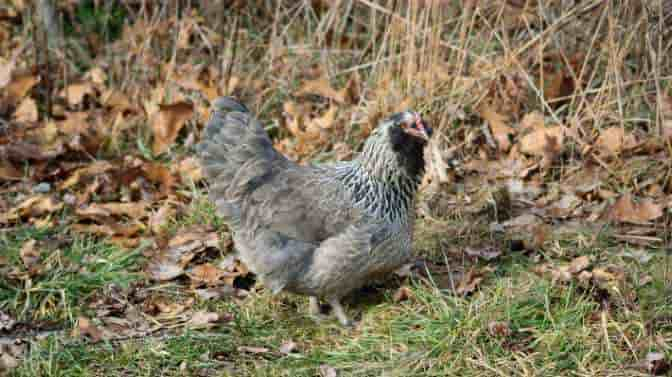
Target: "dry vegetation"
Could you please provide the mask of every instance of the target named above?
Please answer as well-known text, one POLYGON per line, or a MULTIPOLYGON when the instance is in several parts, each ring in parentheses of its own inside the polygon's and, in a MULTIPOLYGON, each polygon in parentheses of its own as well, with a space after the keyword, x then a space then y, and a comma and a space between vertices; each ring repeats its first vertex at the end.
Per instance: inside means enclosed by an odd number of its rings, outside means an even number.
POLYGON ((672 200, 672 2, 668 0, 574 1, 399 1, 395 0, 291 1, 58 1, 55 14, 63 30, 47 33, 42 16, 28 1, 10 0, 0 5, 0 373, 19 376, 172 375, 333 376, 337 375, 582 376, 670 375, 672 352, 672 256, 669 251, 672 200), (361 322, 351 331, 304 317, 304 298, 266 293, 235 257, 227 228, 212 212, 192 149, 199 138, 212 98, 226 94, 238 96, 265 121, 278 149, 297 161, 310 162, 351 158, 378 120, 392 111, 411 108, 421 111, 437 131, 428 151, 429 167, 420 198, 416 248, 418 260, 385 285, 375 284, 352 297, 350 308, 361 322))

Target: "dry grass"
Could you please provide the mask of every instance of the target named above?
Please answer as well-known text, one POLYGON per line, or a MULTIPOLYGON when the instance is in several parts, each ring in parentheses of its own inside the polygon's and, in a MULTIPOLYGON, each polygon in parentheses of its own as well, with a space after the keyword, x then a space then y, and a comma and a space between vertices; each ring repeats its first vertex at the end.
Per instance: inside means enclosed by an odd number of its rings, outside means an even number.
MULTIPOLYGON (((409 106, 422 111, 438 131, 431 147, 429 173, 421 199, 416 251, 433 264, 433 271, 362 291, 350 307, 362 320, 356 330, 344 330, 331 323, 316 324, 305 315, 305 299, 253 290, 245 300, 196 301, 194 308, 234 314, 234 321, 209 332, 183 329, 125 342, 74 343, 59 334, 32 342, 22 365, 12 373, 17 376, 176 375, 314 376, 327 365, 348 376, 644 376, 649 352, 672 355, 672 270, 668 246, 668 214, 640 229, 604 221, 595 227, 591 215, 612 206, 616 194, 632 192, 648 197, 656 184, 664 195, 655 202, 667 201, 669 192, 672 77, 672 1, 536 1, 450 2, 446 1, 346 0, 342 1, 181 1, 143 6, 144 2, 100 2, 101 13, 81 14, 90 29, 66 32, 65 48, 52 53, 48 68, 37 54, 42 43, 28 18, 11 31, 27 44, 19 55, 21 67, 37 66, 45 83, 61 89, 98 66, 107 73, 106 87, 117 89, 141 109, 182 99, 195 103, 196 113, 169 152, 158 156, 151 151, 152 133, 145 115, 129 116, 122 125, 108 121, 111 131, 95 158, 110 160, 133 154, 168 166, 190 152, 190 137, 198 137, 208 105, 207 95, 179 80, 196 71, 220 92, 240 96, 267 123, 269 132, 291 157, 303 160, 328 160, 340 155, 334 144, 342 142, 353 152, 380 116, 409 106), (524 198, 500 199, 500 186, 512 187, 493 172, 515 168, 505 162, 535 159, 503 149, 496 127, 497 119, 517 132, 524 116, 537 110, 549 124, 562 124, 573 133, 560 158, 519 179, 558 194, 548 204, 524 198), (325 76, 332 88, 343 88, 356 81, 357 100, 338 104, 339 114, 325 140, 316 147, 302 145, 283 121, 283 105, 293 100, 320 115, 337 101, 300 93, 304 82, 325 76), (602 191, 615 195, 586 203, 579 215, 547 219, 548 235, 531 248, 536 233, 522 227, 500 232, 492 226, 551 204, 584 175, 592 174, 597 169, 602 191), (586 254, 595 268, 614 266, 620 277, 614 285, 582 282, 575 276, 563 283, 537 270, 540 265, 556 267, 586 254), (595 140, 609 127, 619 127, 643 141, 659 140, 659 144, 608 160, 596 151, 595 140), (483 244, 496 248, 502 254, 492 262, 467 256, 463 250, 483 244), (474 288, 455 295, 456 285, 472 270, 484 278, 474 288), (277 351, 289 339, 297 343, 299 352, 287 356, 277 351), (393 295, 400 284, 410 289, 408 300, 396 302, 393 295), (267 347, 267 352, 251 353, 240 346, 267 347), (486 168, 477 170, 473 161, 484 161, 486 168)), ((143 247, 128 254, 100 239, 75 234, 59 254, 87 273, 59 264, 27 286, 0 277, 0 308, 21 320, 53 320, 69 331, 79 315, 94 312, 85 305, 114 286, 127 289, 133 283, 181 302, 192 295, 182 280, 156 286, 141 276, 143 247)), ((177 197, 184 198, 186 207, 166 228, 170 235, 193 224, 221 226, 197 186, 181 185, 177 197)), ((41 230, 20 223, 1 232, 0 245, 17 265, 24 240, 58 238, 59 227, 41 230)), ((42 118, 48 103, 60 104, 46 86, 35 88, 42 118)))

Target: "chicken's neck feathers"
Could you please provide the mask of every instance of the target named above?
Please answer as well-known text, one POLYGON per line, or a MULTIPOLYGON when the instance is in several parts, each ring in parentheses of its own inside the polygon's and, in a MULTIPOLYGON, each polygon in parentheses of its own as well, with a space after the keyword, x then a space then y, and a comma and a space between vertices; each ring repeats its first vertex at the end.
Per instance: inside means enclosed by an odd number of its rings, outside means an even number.
POLYGON ((359 208, 374 216, 385 219, 392 223, 407 223, 410 211, 412 211, 416 193, 421 178, 419 174, 412 176, 400 165, 394 151, 384 143, 367 143, 362 152, 356 159, 346 162, 342 162, 332 165, 336 172, 333 178, 339 181, 349 192, 355 207, 359 208))

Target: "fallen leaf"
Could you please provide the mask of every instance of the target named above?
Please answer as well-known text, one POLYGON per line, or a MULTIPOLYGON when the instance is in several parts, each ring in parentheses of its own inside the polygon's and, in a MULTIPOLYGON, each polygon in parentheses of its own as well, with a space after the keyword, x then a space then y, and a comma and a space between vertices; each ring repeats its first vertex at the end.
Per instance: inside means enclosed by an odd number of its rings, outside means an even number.
POLYGON ((176 179, 171 173, 169 168, 163 165, 158 163, 144 162, 142 166, 142 171, 144 176, 150 181, 158 185, 159 185, 161 192, 165 195, 169 195, 172 191, 176 183, 176 179))
POLYGON ((398 302, 405 301, 413 297, 413 293, 412 292, 408 287, 402 286, 395 292, 393 296, 393 300, 394 302, 398 302))
POLYGON ((289 354, 297 351, 297 344, 294 342, 290 340, 282 343, 279 349, 280 353, 287 355, 289 354))
POLYGON ((36 102, 32 98, 28 97, 23 99, 17 108, 14 113, 14 117, 15 121, 20 122, 38 122, 38 110, 36 102))
POLYGON ((268 353, 271 350, 265 347, 244 346, 240 346, 236 349, 240 352, 258 354, 268 353))
POLYGON ((6 86, 10 83, 12 71, 14 70, 16 61, 14 59, 7 61, 1 58, 0 59, 0 90, 6 86))
POLYGON ((232 320, 232 317, 229 315, 221 315, 217 313, 213 312, 201 311, 196 311, 192 316, 186 325, 190 328, 196 328, 211 327, 216 324, 220 322, 224 322, 232 320))
POLYGON ((654 202, 650 199, 646 198, 637 203, 634 202, 630 193, 626 193, 620 197, 612 207, 609 213, 609 219, 621 222, 640 223, 645 223, 657 219, 663 215, 663 209, 661 205, 654 202))
POLYGON ((503 338, 507 337, 511 335, 511 330, 508 323, 504 322, 496 321, 491 321, 488 325, 488 330, 491 336, 499 338, 503 338))
POLYGON ((591 272, 594 279, 595 279, 600 282, 609 282, 618 280, 617 276, 606 269, 602 268, 594 268, 591 272))
POLYGON ((486 246, 478 248, 472 247, 468 247, 465 249, 465 253, 470 256, 487 260, 491 260, 501 255, 502 253, 500 249, 493 246, 486 246))
POLYGON ((167 151, 170 146, 174 143, 180 131, 187 121, 192 117, 194 110, 193 105, 185 102, 178 102, 178 103, 167 105, 159 105, 159 111, 152 117, 151 124, 151 128, 153 132, 153 153, 157 155, 167 151))
POLYGON ((0 159, 0 180, 10 180, 15 181, 23 179, 24 175, 22 171, 15 167, 13 164, 6 160, 0 159))
POLYGON ((671 369, 672 365, 670 361, 665 358, 665 354, 661 352, 649 352, 646 356, 646 360, 647 372, 655 376, 664 375, 671 369))
POLYGON ((133 237, 138 235, 144 229, 144 225, 138 222, 129 224, 124 224, 116 222, 111 222, 103 224, 72 224, 69 228, 75 232, 93 234, 100 236, 107 236, 111 237, 115 236, 128 237, 133 237))
POLYGON ((0 350, 0 373, 8 372, 18 367, 20 364, 18 360, 15 356, 8 353, 1 349, 0 350))
POLYGON ((93 67, 86 73, 84 77, 91 80, 94 84, 100 85, 104 85, 106 82, 108 77, 104 70, 100 67, 93 67))
POLYGON ((148 264, 147 271, 152 279, 159 281, 168 281, 176 278, 180 276, 185 273, 184 267, 174 262, 170 261, 154 261, 148 264))
POLYGON ((612 127, 602 131, 597 140, 596 144, 597 148, 612 154, 617 154, 626 149, 634 147, 637 143, 634 135, 628 133, 621 127, 612 127))
POLYGON ((197 183, 203 179, 203 174, 199 161, 194 157, 189 157, 180 161, 177 167, 178 174, 181 178, 182 182, 189 183, 197 183))
POLYGON ((92 83, 88 82, 80 82, 78 83, 74 83, 69 85, 61 91, 60 95, 65 97, 67 101, 69 106, 73 107, 82 103, 83 100, 86 95, 95 96, 95 89, 92 83))
POLYGON ((576 274, 586 269, 590 264, 590 258, 587 256, 581 256, 574 258, 570 263, 568 270, 568 272, 573 273, 571 274, 576 274))
POLYGON ((332 88, 327 78, 323 76, 317 79, 305 81, 298 91, 296 95, 300 96, 308 94, 316 94, 321 96, 327 98, 331 99, 339 103, 345 103, 348 93, 348 89, 346 88, 340 90, 336 90, 332 88))
POLYGON ((11 219, 16 219, 20 217, 38 217, 58 211, 63 208, 63 203, 58 202, 54 197, 40 194, 40 195, 31 196, 23 201, 10 212, 9 217, 11 219))
POLYGON ((101 97, 101 105, 112 108, 122 112, 127 111, 137 111, 139 107, 133 105, 131 101, 126 94, 116 89, 109 89, 103 93, 101 97))
POLYGON ((155 280, 162 281, 171 280, 185 273, 185 266, 193 259, 195 255, 203 251, 208 247, 217 247, 219 243, 219 239, 217 233, 213 232, 186 232, 177 235, 171 239, 166 247, 160 250, 152 259, 148 264, 146 269, 149 277, 155 280))
POLYGON ((479 112, 480 116, 488 122, 492 134, 497 144, 498 149, 503 152, 508 151, 511 147, 511 142, 510 137, 515 134, 515 130, 508 125, 509 118, 506 116, 496 112, 488 106, 482 106, 479 112))
POLYGON ((222 286, 206 288, 202 289, 194 289, 194 292, 201 298, 205 300, 218 299, 229 297, 244 297, 247 295, 246 291, 239 289, 233 287, 229 285, 222 285, 222 286))
POLYGON ((0 331, 4 332, 8 332, 11 331, 16 323, 16 320, 4 312, 0 310, 0 331))
POLYGON ((538 128, 522 137, 519 142, 520 146, 520 151, 524 153, 536 156, 544 156, 551 155, 555 156, 561 153, 564 145, 564 130, 561 126, 545 127, 542 126, 538 128))
MULTIPOLYGON (((197 265, 187 272, 187 276, 191 279, 192 286, 207 285, 212 286, 219 285, 223 277, 234 278, 239 274, 224 271, 209 263, 204 263, 206 264, 197 265)), ((233 279, 231 279, 231 284, 233 283, 233 279)))
POLYGON ((168 203, 164 203, 158 210, 154 212, 149 216, 148 225, 149 229, 155 234, 160 234, 165 227, 174 218, 176 211, 172 205, 168 203))
POLYGON ((20 256, 23 263, 26 268, 29 269, 34 266, 39 262, 40 258, 40 251, 36 249, 36 240, 29 240, 24 242, 20 250, 20 256))
POLYGON ((478 286, 479 286, 483 279, 483 274, 473 269, 471 269, 463 278, 459 283, 458 287, 456 289, 456 293, 459 295, 467 295, 475 291, 478 286))
POLYGON ((324 364, 322 365, 321 365, 319 369, 321 377, 337 377, 337 374, 336 369, 328 365, 324 364))
POLYGON ((332 105, 321 117, 314 118, 307 124, 306 128, 307 132, 318 132, 321 130, 328 129, 332 127, 335 121, 338 108, 332 105))
POLYGON ((41 80, 36 76, 31 73, 22 73, 14 75, 11 80, 6 89, 9 96, 11 98, 18 102, 20 100, 32 89, 32 87, 41 80))
POLYGON ((82 208, 77 208, 75 212, 79 217, 97 219, 107 217, 121 217, 125 216, 134 219, 138 219, 147 217, 148 213, 147 211, 148 203, 142 202, 131 202, 129 203, 92 203, 82 208))
POLYGON ((80 316, 77 321, 77 326, 73 330, 73 336, 77 337, 80 336, 88 336, 94 344, 103 339, 103 332, 97 327, 86 317, 80 316))

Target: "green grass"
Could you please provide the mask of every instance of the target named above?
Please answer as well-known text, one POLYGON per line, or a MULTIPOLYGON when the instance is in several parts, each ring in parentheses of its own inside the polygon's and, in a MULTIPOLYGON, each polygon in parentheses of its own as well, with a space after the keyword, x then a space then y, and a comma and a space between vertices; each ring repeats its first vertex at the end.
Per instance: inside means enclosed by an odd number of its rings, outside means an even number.
POLYGON ((90 237, 70 236, 62 229, 50 230, 24 227, 10 233, 3 233, 0 237, 0 247, 8 257, 10 266, 16 266, 16 274, 8 274, 0 278, 0 300, 3 304, 2 308, 15 314, 17 319, 25 321, 38 320, 65 320, 71 323, 83 310, 81 304, 87 302, 90 296, 111 285, 126 287, 133 281, 138 279, 138 261, 139 250, 125 250, 108 243, 90 237), (33 276, 28 274, 21 260, 20 251, 23 244, 31 239, 38 241, 36 249, 40 251, 40 271, 33 276))
MULTIPOLYGON (((672 335, 670 288, 664 281, 665 266, 663 253, 652 249, 653 259, 644 265, 618 254, 619 248, 605 236, 596 239, 588 250, 577 250, 573 242, 564 242, 568 257, 559 257, 552 261, 569 260, 575 252, 593 255, 596 266, 611 263, 626 267, 626 282, 621 289, 606 294, 595 286, 584 287, 576 281, 568 284, 553 283, 550 278, 533 273, 534 257, 511 251, 492 262, 461 262, 453 255, 444 256, 450 263, 493 268, 475 293, 466 297, 457 296, 444 287, 416 277, 401 283, 411 288, 412 298, 396 303, 392 298, 396 284, 366 289, 350 300, 349 313, 361 322, 356 329, 343 329, 334 321, 316 322, 307 315, 307 299, 289 295, 272 296, 264 291, 252 291, 246 299, 197 300, 193 308, 233 314, 234 320, 209 330, 189 330, 182 327, 148 336, 117 342, 103 342, 93 345, 59 334, 32 343, 27 357, 14 376, 88 376, 111 375, 148 376, 316 376, 321 365, 329 365, 345 376, 554 376, 611 375, 636 376, 640 371, 632 367, 650 351, 672 353, 668 343, 659 343, 672 335), (279 352, 280 345, 290 340, 298 344, 298 352, 286 356, 279 352), (642 288, 630 282, 644 274, 652 275, 653 281, 642 288), (256 354, 240 350, 243 346, 268 348, 268 352, 256 354), (492 323, 502 323, 509 333, 492 333, 492 323)), ((86 304, 109 284, 127 284, 138 278, 138 252, 120 250, 96 240, 75 238, 62 252, 61 260, 83 267, 84 273, 55 269, 35 278, 30 295, 14 283, 3 282, 2 300, 7 303, 3 309, 22 318, 55 318, 73 325, 68 319, 87 312, 86 304)), ((54 233, 32 229, 25 229, 3 239, 13 262, 23 241, 32 238, 43 241, 53 237, 54 233)), ((178 282, 156 289, 177 302, 193 295, 178 282)), ((195 205, 199 210, 184 219, 186 224, 212 220, 206 206, 195 205)), ((433 237, 428 230, 423 237, 433 237)))

